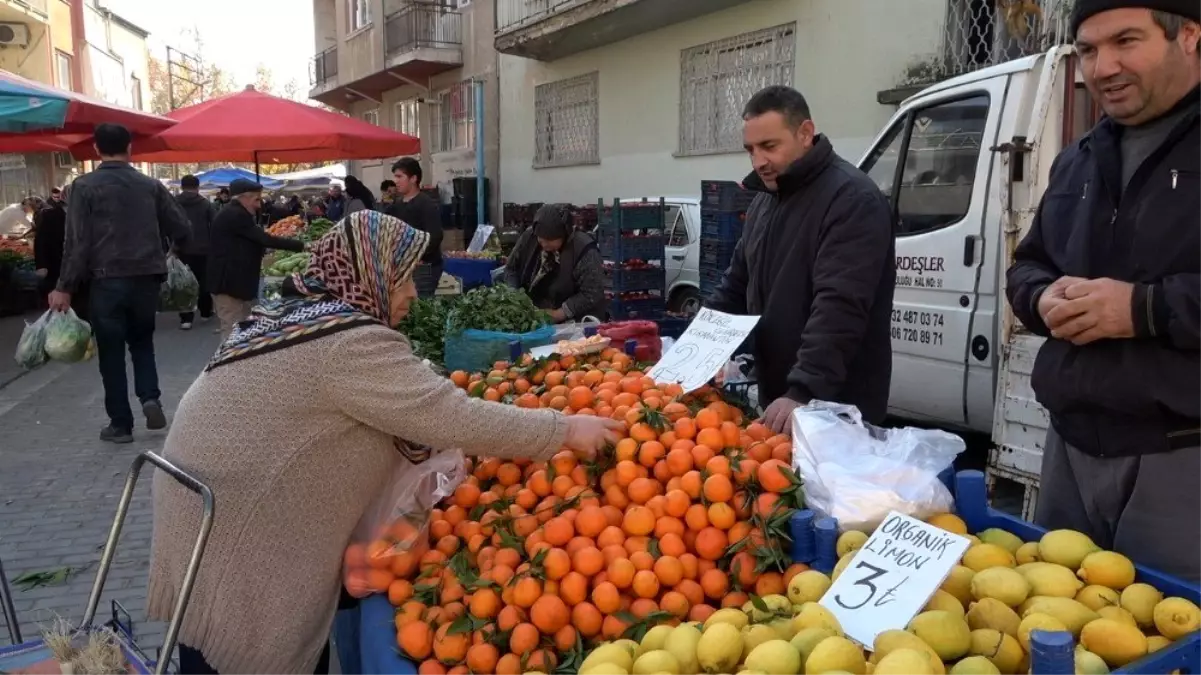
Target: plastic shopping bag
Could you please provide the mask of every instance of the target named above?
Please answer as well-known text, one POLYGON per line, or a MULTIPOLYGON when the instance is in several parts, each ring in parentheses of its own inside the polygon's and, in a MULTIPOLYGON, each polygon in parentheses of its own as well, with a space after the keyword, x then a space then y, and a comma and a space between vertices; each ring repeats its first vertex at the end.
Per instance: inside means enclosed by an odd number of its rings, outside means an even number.
POLYGON ((189 268, 176 255, 167 255, 167 278, 160 287, 159 300, 159 311, 191 312, 196 306, 199 296, 199 284, 195 276, 189 268))
POLYGON ((460 450, 438 452, 419 465, 401 461, 389 483, 360 519, 344 555, 343 581, 348 593, 357 598, 387 591, 393 580, 411 575, 429 548, 429 525, 431 512, 439 501, 452 494, 467 475, 466 461, 460 450))
POLYGON ((792 424, 794 469, 804 481, 807 506, 837 520, 841 529, 870 532, 893 510, 920 519, 953 510, 954 502, 949 490, 938 477, 966 447, 959 436, 944 431, 913 428, 890 429, 875 427, 864 422, 858 409, 853 406, 816 401, 794 410, 792 424))
POLYGON ((19 339, 15 353, 15 359, 18 365, 26 369, 32 369, 46 362, 47 358, 45 351, 47 325, 52 312, 48 311, 32 323, 27 323, 19 339))
POLYGON ((91 326, 77 316, 71 308, 64 312, 49 312, 45 334, 45 353, 50 359, 68 363, 73 363, 87 360, 94 351, 91 326))

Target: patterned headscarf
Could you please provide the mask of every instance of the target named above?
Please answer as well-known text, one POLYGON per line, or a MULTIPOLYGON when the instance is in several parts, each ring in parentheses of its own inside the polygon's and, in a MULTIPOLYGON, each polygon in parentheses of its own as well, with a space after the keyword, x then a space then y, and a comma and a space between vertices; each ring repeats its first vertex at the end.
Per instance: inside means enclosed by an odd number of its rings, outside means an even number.
POLYGON ((302 273, 294 274, 285 281, 282 300, 256 306, 249 317, 237 325, 207 366, 208 370, 245 358, 281 349, 339 331, 371 323, 392 326, 390 294, 395 287, 412 276, 429 242, 429 234, 409 226, 398 218, 365 209, 346 216, 313 246, 308 268, 302 273))

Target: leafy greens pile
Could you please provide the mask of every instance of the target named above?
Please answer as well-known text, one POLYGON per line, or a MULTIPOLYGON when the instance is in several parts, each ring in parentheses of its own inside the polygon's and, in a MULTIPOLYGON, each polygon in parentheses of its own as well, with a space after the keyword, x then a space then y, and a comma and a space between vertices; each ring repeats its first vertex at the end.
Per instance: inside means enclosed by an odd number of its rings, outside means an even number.
POLYGON ((536 330, 550 322, 546 312, 538 309, 523 291, 504 285, 477 288, 458 296, 439 296, 432 299, 420 299, 413 302, 409 313, 399 326, 399 330, 409 338, 417 355, 439 365, 444 365, 444 342, 447 334, 455 334, 468 329, 509 333, 524 333, 536 330))

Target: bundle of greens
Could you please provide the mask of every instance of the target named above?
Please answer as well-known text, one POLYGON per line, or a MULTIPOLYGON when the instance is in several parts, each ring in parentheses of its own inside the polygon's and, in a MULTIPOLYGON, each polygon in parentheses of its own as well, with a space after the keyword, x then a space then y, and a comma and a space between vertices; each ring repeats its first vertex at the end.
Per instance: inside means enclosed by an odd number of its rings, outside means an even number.
POLYGON ((329 219, 323 218, 316 218, 309 223, 300 233, 300 238, 302 241, 309 242, 319 239, 331 230, 335 223, 329 219))
POLYGON ((549 315, 535 306, 530 298, 522 290, 502 284, 476 288, 458 298, 448 315, 446 332, 455 334, 468 329, 508 333, 526 333, 537 329, 549 323, 549 315))
POLYGON ((409 313, 397 328, 410 339, 415 354, 440 366, 444 364, 444 340, 447 318, 450 308, 456 297, 439 296, 429 299, 418 299, 411 304, 409 313))

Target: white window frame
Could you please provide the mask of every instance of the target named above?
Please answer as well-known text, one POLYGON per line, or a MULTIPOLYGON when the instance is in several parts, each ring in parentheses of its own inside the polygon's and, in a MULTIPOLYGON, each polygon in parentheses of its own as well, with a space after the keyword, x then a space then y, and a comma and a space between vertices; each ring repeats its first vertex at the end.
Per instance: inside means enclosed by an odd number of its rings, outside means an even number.
POLYGON ((141 79, 135 75, 130 75, 131 85, 131 97, 132 107, 137 110, 143 110, 142 82, 141 79))
POLYGON ((465 80, 455 84, 448 88, 433 95, 427 103, 429 109, 432 141, 431 148, 436 153, 475 149, 475 124, 474 89, 475 83, 471 80, 465 80))
POLYGON ((67 90, 73 90, 73 59, 72 55, 56 49, 54 53, 55 73, 57 81, 56 84, 59 88, 67 90))
POLYGON ((796 50, 796 22, 738 35, 681 50, 678 156, 692 156, 743 152, 741 131, 743 106, 756 91, 771 85, 794 85, 796 50))
POLYGON ((535 155, 533 161, 533 168, 546 168, 600 164, 599 131, 599 70, 578 76, 542 84, 535 87, 534 116, 535 155), (556 121, 564 119, 567 115, 575 115, 585 121, 578 129, 567 126, 561 133, 576 132, 578 137, 570 140, 583 148, 580 152, 566 153, 556 151, 556 121))
POLYGON ((348 16, 348 26, 350 32, 361 30, 371 25, 373 21, 371 9, 372 0, 347 0, 348 16))
POLYGON ((361 120, 370 124, 378 126, 379 124, 379 109, 375 108, 363 112, 360 116, 361 120))
POLYGON ((418 99, 414 98, 395 102, 393 109, 393 130, 418 138, 422 137, 420 131, 421 105, 418 99))

